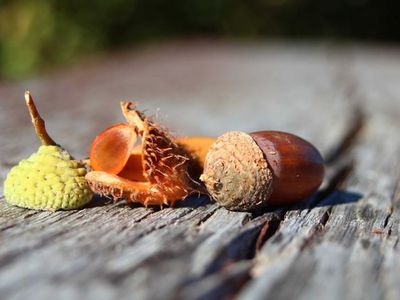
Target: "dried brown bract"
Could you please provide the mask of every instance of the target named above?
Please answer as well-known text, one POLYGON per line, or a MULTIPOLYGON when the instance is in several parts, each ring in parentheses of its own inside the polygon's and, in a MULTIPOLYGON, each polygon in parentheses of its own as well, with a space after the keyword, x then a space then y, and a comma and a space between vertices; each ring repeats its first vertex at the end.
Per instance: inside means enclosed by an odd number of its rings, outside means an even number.
MULTIPOLYGON (((94 192, 101 195, 110 196, 114 199, 124 198, 132 202, 139 202, 146 206, 151 205, 173 205, 175 201, 185 198, 191 193, 204 191, 192 170, 199 170, 202 166, 194 166, 195 162, 202 161, 205 157, 194 157, 196 150, 192 151, 191 142, 187 148, 181 144, 168 133, 168 131, 136 109, 134 103, 128 102, 121 102, 121 109, 128 123, 117 124, 100 133, 94 140, 90 149, 90 163, 92 171, 87 174, 86 178, 94 192)), ((189 141, 208 141, 209 146, 211 143, 211 138, 194 137, 189 141)))

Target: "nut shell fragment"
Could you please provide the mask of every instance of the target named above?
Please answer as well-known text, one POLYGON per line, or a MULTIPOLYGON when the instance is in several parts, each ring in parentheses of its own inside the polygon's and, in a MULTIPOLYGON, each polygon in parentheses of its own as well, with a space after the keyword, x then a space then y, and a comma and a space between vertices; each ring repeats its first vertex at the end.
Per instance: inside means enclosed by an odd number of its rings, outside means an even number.
POLYGON ((92 170, 86 175, 86 179, 94 192, 117 199, 122 198, 132 202, 139 202, 145 205, 173 205, 175 201, 182 199, 194 192, 200 192, 201 184, 195 181, 189 171, 189 154, 182 146, 178 145, 175 139, 170 135, 168 131, 141 112, 135 109, 134 103, 128 102, 121 102, 121 109, 128 123, 111 127, 100 134, 94 141, 91 148, 91 155, 90 159, 92 170), (111 164, 102 161, 114 156, 115 148, 119 156, 111 164), (141 144, 136 146, 130 141, 140 139, 141 144), (103 143, 102 138, 108 139, 103 143), (121 145, 114 148, 114 144, 121 145))

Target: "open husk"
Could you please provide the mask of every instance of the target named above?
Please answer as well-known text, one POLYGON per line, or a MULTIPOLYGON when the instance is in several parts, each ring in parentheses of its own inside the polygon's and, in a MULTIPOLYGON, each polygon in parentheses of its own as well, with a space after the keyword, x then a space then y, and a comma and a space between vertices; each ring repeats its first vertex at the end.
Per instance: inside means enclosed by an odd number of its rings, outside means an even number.
POLYGON ((197 180, 196 172, 200 169, 198 162, 185 147, 177 143, 168 131, 136 109, 132 102, 121 102, 122 111, 127 121, 127 124, 117 124, 99 134, 92 144, 90 154, 90 164, 93 170, 87 174, 86 178, 94 192, 117 199, 122 198, 132 202, 139 202, 145 205, 173 205, 175 201, 182 199, 195 192, 204 192, 204 188, 197 180))

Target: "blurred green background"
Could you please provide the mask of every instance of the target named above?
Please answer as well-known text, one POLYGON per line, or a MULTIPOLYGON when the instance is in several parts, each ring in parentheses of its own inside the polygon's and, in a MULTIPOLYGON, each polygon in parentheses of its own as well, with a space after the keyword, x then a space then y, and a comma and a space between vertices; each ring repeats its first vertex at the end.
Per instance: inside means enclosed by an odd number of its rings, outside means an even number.
POLYGON ((262 39, 269 38, 350 40, 380 42, 397 42, 400 38, 400 5, 398 1, 336 0, 332 1, 312 0, 240 0, 236 1, 222 0, 178 0, 174 1, 152 0, 101 0, 93 1, 21 0, 0 1, 0 78, 19 78, 29 76, 39 71, 72 62, 80 57, 123 47, 143 44, 149 42, 188 37, 211 37, 235 39, 262 39))

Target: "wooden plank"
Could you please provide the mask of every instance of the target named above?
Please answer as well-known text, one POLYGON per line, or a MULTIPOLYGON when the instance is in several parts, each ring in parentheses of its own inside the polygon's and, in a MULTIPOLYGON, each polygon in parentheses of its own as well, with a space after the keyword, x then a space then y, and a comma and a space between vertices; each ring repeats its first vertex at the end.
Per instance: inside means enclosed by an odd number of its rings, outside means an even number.
POLYGON ((68 148, 77 157, 85 157, 91 139, 105 127, 122 120, 117 103, 121 98, 137 97, 152 113, 160 106, 159 119, 178 134, 204 134, 217 135, 228 130, 280 129, 297 133, 316 144, 328 160, 327 178, 321 191, 306 201, 293 206, 262 210, 251 213, 230 212, 217 206, 204 197, 188 199, 173 209, 148 209, 135 205, 128 206, 121 202, 112 204, 99 198, 85 209, 68 212, 36 212, 8 206, 0 199, 0 293, 4 298, 20 299, 28 297, 42 299, 50 297, 63 298, 108 299, 112 298, 169 299, 273 298, 278 299, 298 297, 323 299, 352 298, 376 299, 380 298, 397 299, 400 291, 397 286, 400 263, 397 247, 399 232, 399 158, 400 139, 397 134, 398 122, 395 116, 400 104, 392 100, 398 91, 394 87, 398 54, 391 53, 387 59, 376 54, 388 52, 383 49, 332 49, 325 46, 265 44, 243 46, 198 42, 193 44, 177 43, 156 50, 121 54, 21 83, 0 83, 1 108, 0 112, 1 140, 9 142, 0 144, 0 179, 4 178, 11 165, 34 151, 37 146, 22 100, 23 89, 30 88, 54 138, 68 148), (370 83, 379 82, 379 93, 374 94, 370 83), (376 99, 386 93, 392 95, 379 104, 376 99))
POLYGON ((261 296, 276 299, 285 299, 295 297, 299 299, 319 298, 322 294, 324 299, 378 299, 382 298, 397 299, 399 290, 391 276, 396 276, 393 272, 398 271, 398 252, 397 248, 399 223, 399 214, 392 206, 397 205, 400 161, 396 156, 400 149, 400 141, 398 137, 398 127, 386 122, 383 116, 377 115, 369 119, 361 139, 350 153, 357 161, 352 172, 340 187, 341 191, 335 191, 320 202, 310 211, 298 211, 286 216, 279 229, 263 248, 258 257, 253 272, 257 278, 243 290, 240 298, 253 299, 261 296), (354 202, 340 204, 342 196, 348 198, 354 196, 354 202), (390 258, 385 258, 387 252, 390 258))

